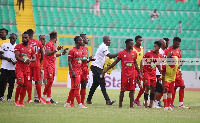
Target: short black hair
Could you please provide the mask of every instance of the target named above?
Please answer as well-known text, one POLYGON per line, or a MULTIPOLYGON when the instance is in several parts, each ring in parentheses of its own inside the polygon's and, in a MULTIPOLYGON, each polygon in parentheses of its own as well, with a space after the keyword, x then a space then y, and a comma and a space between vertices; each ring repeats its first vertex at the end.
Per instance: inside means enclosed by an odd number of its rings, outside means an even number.
POLYGON ((7 35, 9 31, 7 29, 3 28, 1 29, 0 30, 0 31, 3 30, 7 31, 6 32, 7 35))
POLYGON ((28 29, 27 31, 29 35, 34 34, 34 31, 32 29, 28 29))
POLYGON ((87 35, 85 34, 80 34, 80 37, 87 35))
POLYGON ((173 42, 181 42, 181 38, 177 37, 174 37, 173 42))
POLYGON ((158 45, 158 47, 161 47, 161 42, 159 41, 155 41, 154 44, 158 45))
POLYGON ((54 38, 57 37, 57 32, 55 31, 53 31, 49 33, 50 37, 50 38, 54 38))
POLYGON ((140 38, 142 38, 142 36, 138 35, 135 37, 135 41, 136 41, 140 38))
POLYGON ((131 39, 126 39, 125 43, 127 44, 128 43, 131 41, 134 41, 131 39))
POLYGON ((46 37, 45 35, 39 35, 39 39, 41 36, 45 36, 46 37))
POLYGON ((28 32, 26 31, 22 34, 28 34, 28 32))
POLYGON ((77 36, 74 38, 75 44, 77 42, 80 37, 81 36, 77 36))
POLYGON ((170 40, 167 38, 162 38, 167 42, 170 40))
POLYGON ((15 35, 17 39, 17 36, 15 33, 11 33, 10 36, 13 35, 15 35))

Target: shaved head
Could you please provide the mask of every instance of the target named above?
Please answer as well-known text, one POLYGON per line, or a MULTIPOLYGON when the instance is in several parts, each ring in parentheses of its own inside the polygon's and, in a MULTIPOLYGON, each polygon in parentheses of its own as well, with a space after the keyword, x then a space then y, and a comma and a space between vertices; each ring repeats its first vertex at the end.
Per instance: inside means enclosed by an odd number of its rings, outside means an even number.
POLYGON ((106 36, 103 37, 103 41, 105 45, 106 43, 106 46, 110 46, 111 41, 110 37, 106 35, 106 36))
POLYGON ((164 39, 160 39, 159 41, 161 44, 161 48, 164 50, 166 47, 166 41, 164 39))

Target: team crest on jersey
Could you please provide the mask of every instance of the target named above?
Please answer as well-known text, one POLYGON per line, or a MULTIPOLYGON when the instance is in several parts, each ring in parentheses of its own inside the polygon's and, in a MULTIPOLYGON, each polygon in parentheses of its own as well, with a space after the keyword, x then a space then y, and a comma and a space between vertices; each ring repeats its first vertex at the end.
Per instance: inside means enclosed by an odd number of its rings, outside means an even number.
POLYGON ((52 74, 50 74, 50 77, 52 77, 52 74))
POLYGON ((29 48, 29 52, 31 52, 31 48, 29 48))
POLYGON ((79 87, 79 84, 76 84, 76 87, 79 87))
POLYGON ((134 54, 132 54, 132 57, 134 57, 134 54))
POLYGON ((126 86, 123 86, 123 89, 126 89, 126 86))
POLYGON ((23 79, 20 78, 17 80, 21 81, 23 79))
POLYGON ((142 53, 139 53, 139 57, 141 54, 142 53))
POLYGON ((147 83, 147 80, 145 80, 145 83, 147 83))
POLYGON ((175 68, 173 68, 173 71, 175 71, 175 68))

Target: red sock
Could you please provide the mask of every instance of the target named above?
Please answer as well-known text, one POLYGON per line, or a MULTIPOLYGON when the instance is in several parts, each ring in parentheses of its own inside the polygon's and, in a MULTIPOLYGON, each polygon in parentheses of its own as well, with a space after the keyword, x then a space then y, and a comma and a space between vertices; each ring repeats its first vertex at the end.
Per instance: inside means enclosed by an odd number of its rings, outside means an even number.
POLYGON ((41 97, 41 87, 40 83, 37 83, 36 86, 37 93, 38 95, 38 99, 42 98, 41 97))
POLYGON ((27 90, 28 94, 28 100, 31 100, 32 98, 32 83, 30 82, 29 81, 27 90))
MULTIPOLYGON (((45 84, 45 88, 43 94, 43 95, 47 95, 47 92, 49 92, 50 87, 51 88, 53 81, 53 79, 48 79, 46 86, 45 84)), ((47 97, 48 97, 49 96, 47 96, 47 97)))
POLYGON ((81 102, 84 106, 84 102, 86 93, 86 89, 81 89, 80 93, 81 97, 81 102))
POLYGON ((18 101, 19 95, 22 87, 21 87, 18 85, 16 89, 15 98, 15 102, 18 101))
POLYGON ((168 99, 168 106, 171 106, 172 102, 172 98, 168 98, 167 101, 168 99))
POLYGON ((176 96, 176 91, 175 89, 173 94, 172 92, 172 104, 174 104, 175 94, 176 96))
POLYGON ((74 93, 74 89, 71 89, 69 93, 69 94, 68 98, 66 102, 69 103, 70 103, 70 102, 74 96, 73 97, 74 93))
POLYGON ((79 91, 80 90, 76 89, 74 91, 74 98, 75 96, 78 103, 79 105, 81 103, 81 99, 80 96, 79 91))
POLYGON ((142 88, 140 88, 140 90, 136 99, 134 100, 139 100, 143 93, 144 93, 145 89, 144 87, 142 88))
POLYGON ((20 99, 19 103, 22 104, 24 99, 26 95, 27 87, 22 87, 21 91, 20 92, 20 99))
POLYGON ((184 94, 184 89, 180 89, 179 92, 179 102, 183 102, 184 94))
POLYGON ((167 107, 168 107, 168 100, 167 99, 163 99, 164 104, 164 108, 167 107))
POLYGON ((163 91, 160 97, 160 101, 163 95, 163 91))

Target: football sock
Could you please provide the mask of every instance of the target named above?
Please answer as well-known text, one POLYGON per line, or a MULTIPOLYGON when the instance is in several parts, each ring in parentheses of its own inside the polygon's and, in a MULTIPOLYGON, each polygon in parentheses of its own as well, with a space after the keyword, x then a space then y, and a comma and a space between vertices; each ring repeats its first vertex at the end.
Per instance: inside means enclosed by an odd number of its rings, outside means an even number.
POLYGON ((179 106, 181 106, 183 103, 184 102, 179 102, 179 106))
POLYGON ((21 89, 23 88, 18 85, 16 89, 15 98, 15 102, 18 101, 19 96, 20 94, 21 89))
POLYGON ((37 83, 36 86, 37 93, 38 95, 38 99, 42 98, 41 97, 41 87, 40 83, 37 83))
POLYGON ((167 107, 168 107, 168 100, 167 99, 163 99, 164 104, 164 108, 167 107))
POLYGON ((31 100, 32 98, 32 83, 30 82, 29 81, 27 90, 28 94, 28 100, 31 100))
POLYGON ((184 89, 180 89, 179 92, 179 102, 183 102, 184 94, 184 89))
POLYGON ((71 89, 69 93, 69 94, 68 98, 66 102, 69 103, 71 103, 69 102, 73 99, 74 101, 73 97, 74 98, 73 94, 74 96, 74 89, 71 89))
POLYGON ((84 106, 84 102, 86 93, 86 89, 81 89, 80 93, 81 97, 81 102, 84 106))
POLYGON ((51 98, 47 97, 46 101, 50 101, 51 98))
POLYGON ((145 90, 144 86, 143 88, 140 88, 140 90, 136 99, 134 100, 139 100, 142 94, 143 94, 145 90))
POLYGON ((172 98, 168 98, 167 101, 168 99, 168 106, 171 106, 172 102, 172 98))
POLYGON ((80 104, 81 103, 81 99, 79 94, 79 90, 77 89, 75 89, 74 92, 74 97, 76 97, 77 103, 80 104))
POLYGON ((27 87, 22 87, 21 91, 20 92, 20 99, 19 103, 22 104, 24 99, 26 95, 27 87))
POLYGON ((174 104, 175 94, 176 96, 176 91, 175 89, 173 94, 172 92, 172 104, 174 104))

